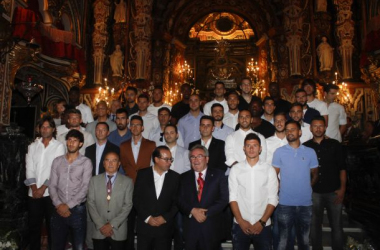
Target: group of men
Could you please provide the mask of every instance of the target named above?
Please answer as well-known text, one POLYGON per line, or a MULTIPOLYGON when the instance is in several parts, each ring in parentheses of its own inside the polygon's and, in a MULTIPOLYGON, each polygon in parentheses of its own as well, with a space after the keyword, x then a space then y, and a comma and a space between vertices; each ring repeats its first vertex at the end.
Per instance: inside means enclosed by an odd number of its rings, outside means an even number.
MULTIPOLYGON (((125 108, 116 100, 111 103, 109 116, 106 103, 101 101, 96 106, 96 121, 83 120, 80 108, 66 110, 67 122, 57 128, 51 117, 43 117, 38 125, 41 137, 30 145, 26 159, 26 184, 29 188, 29 207, 30 249, 40 249, 41 225, 45 217, 50 249, 65 249, 67 241, 76 249, 135 249, 135 229, 137 233, 137 249, 170 249, 174 238, 174 249, 220 249, 222 241, 232 236, 233 249, 248 249, 252 243, 256 249, 292 249, 296 243, 300 249, 309 249, 309 234, 313 249, 322 249, 322 228, 323 212, 326 207, 332 229, 332 249, 343 249, 342 206, 346 185, 346 174, 343 154, 340 142, 346 119, 343 107, 334 101, 338 91, 334 84, 325 87, 325 102, 315 98, 317 88, 314 81, 307 79, 296 93, 294 104, 281 99, 278 83, 269 84, 269 96, 262 99, 252 96, 250 78, 244 78, 240 85, 241 93, 231 92, 227 94, 223 82, 216 82, 214 92, 216 98, 204 105, 202 112, 200 95, 192 94, 188 83, 181 86, 182 100, 172 107, 163 102, 164 91, 157 86, 153 91, 152 104, 146 95, 137 95, 137 90, 129 86, 126 92, 127 103, 125 108)), ((79 98, 79 89, 71 89, 69 101, 79 98)))

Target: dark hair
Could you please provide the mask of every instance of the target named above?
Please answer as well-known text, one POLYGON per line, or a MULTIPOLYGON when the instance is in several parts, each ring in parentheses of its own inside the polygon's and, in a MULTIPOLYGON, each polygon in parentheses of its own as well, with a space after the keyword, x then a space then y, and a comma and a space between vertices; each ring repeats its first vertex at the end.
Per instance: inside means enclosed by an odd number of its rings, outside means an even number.
POLYGON ((125 108, 120 108, 116 110, 116 114, 120 114, 125 113, 127 118, 129 117, 128 112, 125 108))
POLYGON ((161 150, 166 150, 170 152, 170 149, 166 146, 163 145, 161 146, 156 147, 152 153, 152 159, 153 163, 157 163, 155 161, 156 156, 157 158, 161 157, 161 150))
POLYGON ((81 111, 77 109, 69 109, 67 113, 68 115, 73 114, 78 114, 81 118, 82 116, 81 111))
POLYGON ((219 103, 214 103, 211 107, 211 113, 215 107, 221 107, 223 110, 224 112, 224 107, 219 103))
POLYGON ((200 125, 203 119, 204 120, 210 120, 212 123, 213 125, 215 120, 214 117, 206 115, 203 115, 200 120, 200 125))
POLYGON ((324 86, 324 92, 329 93, 330 90, 332 89, 339 90, 339 87, 337 85, 333 84, 328 84, 324 86))
POLYGON ((296 124, 297 128, 300 130, 301 130, 301 126, 300 123, 293 120, 288 120, 285 124, 285 129, 287 125, 292 124, 296 124))
POLYGON ((310 124, 312 124, 313 121, 322 121, 326 126, 326 121, 324 117, 322 116, 317 116, 313 117, 310 124))
POLYGON ((307 92, 302 88, 300 88, 296 90, 295 94, 302 92, 305 93, 307 92))
POLYGON ((263 100, 262 102, 264 106, 266 101, 270 101, 270 100, 274 102, 275 102, 273 98, 268 96, 266 96, 263 100))
POLYGON ((280 87, 278 82, 270 82, 268 86, 269 89, 271 85, 275 85, 278 89, 280 87))
POLYGON ((80 93, 80 90, 78 86, 74 86, 70 88, 69 93, 72 92, 76 92, 80 93))
POLYGON ((261 145, 261 141, 258 135, 254 133, 250 133, 245 137, 244 142, 244 146, 246 142, 246 141, 251 140, 256 140, 260 143, 258 144, 261 145))
POLYGON ((131 124, 133 120, 137 120, 141 121, 142 125, 144 124, 142 117, 138 115, 133 115, 135 116, 132 116, 131 120, 130 118, 130 122, 131 124))
POLYGON ((181 89, 182 92, 183 88, 188 87, 191 89, 191 88, 190 84, 186 83, 185 83, 183 84, 182 84, 180 89, 181 89))
POLYGON ((65 139, 67 140, 71 137, 77 138, 80 142, 81 143, 85 142, 84 141, 84 137, 83 133, 78 130, 74 129, 72 129, 66 134, 65 139))
POLYGON ((109 131, 109 125, 105 122, 98 122, 96 125, 95 129, 100 125, 105 125, 106 126, 108 131, 109 131))
POLYGON ((154 86, 154 89, 152 90, 157 90, 155 89, 160 90, 161 90, 162 93, 164 93, 164 91, 162 85, 158 85, 154 86))
POLYGON ((138 90, 137 92, 137 88, 130 86, 128 86, 126 90, 126 91, 130 90, 133 91, 137 96, 138 90))
POLYGON ((139 100, 139 99, 143 98, 147 99, 148 103, 149 101, 149 97, 145 94, 143 93, 139 95, 137 99, 139 100))
POLYGON ((50 127, 54 129, 53 136, 55 139, 56 137, 56 125, 53 118, 51 116, 47 115, 45 116, 43 116, 38 122, 38 126, 39 130, 40 130, 43 124, 43 123, 48 122, 50 127))
POLYGON ((167 124, 164 129, 165 132, 165 129, 169 127, 173 127, 174 128, 176 133, 178 134, 178 130, 177 126, 176 126, 172 124, 167 124))
POLYGON ((293 103, 292 103, 289 110, 290 110, 294 107, 298 107, 297 106, 301 107, 301 109, 303 109, 303 105, 301 103, 297 102, 293 103))
POLYGON ((160 107, 162 108, 158 109, 158 113, 156 114, 158 114, 163 111, 167 111, 169 114, 169 116, 171 116, 171 112, 169 108, 165 107, 160 107))
POLYGON ((274 118, 277 116, 281 115, 285 117, 285 120, 287 120, 287 114, 284 112, 278 111, 280 112, 275 113, 273 117, 274 118))
POLYGON ((303 88, 307 85, 309 85, 313 87, 313 94, 316 94, 316 89, 317 89, 315 81, 309 78, 305 79, 304 79, 301 85, 302 88, 305 89, 303 88))
POLYGON ((239 95, 236 91, 232 91, 228 93, 227 96, 227 100, 230 95, 235 95, 238 99, 239 97, 239 95))
POLYGON ((224 82, 220 81, 216 81, 218 82, 215 82, 214 86, 217 87, 215 86, 220 84, 223 85, 224 89, 225 87, 225 86, 224 82))
POLYGON ((243 77, 240 82, 240 86, 242 84, 243 80, 248 80, 251 84, 252 82, 252 81, 250 77, 246 76, 247 77, 243 77))
POLYGON ((243 109, 239 111, 239 114, 243 112, 247 112, 252 116, 251 112, 247 109, 243 109))
POLYGON ((60 118, 57 108, 57 105, 61 103, 65 103, 63 105, 65 108, 66 111, 66 105, 67 103, 65 99, 58 99, 55 103, 54 101, 53 109, 53 113, 55 118, 60 118))

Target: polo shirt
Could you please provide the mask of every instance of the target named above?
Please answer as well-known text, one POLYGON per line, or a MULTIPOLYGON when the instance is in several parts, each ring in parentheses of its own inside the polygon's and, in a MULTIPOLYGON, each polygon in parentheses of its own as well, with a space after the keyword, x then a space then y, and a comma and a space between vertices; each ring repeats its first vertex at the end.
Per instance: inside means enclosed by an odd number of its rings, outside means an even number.
POLYGON ((281 178, 279 196, 279 204, 289 206, 312 206, 312 191, 310 175, 310 169, 318 167, 318 162, 316 154, 314 150, 303 145, 301 145, 295 149, 288 144, 277 149, 273 155, 272 166, 280 169, 281 178))

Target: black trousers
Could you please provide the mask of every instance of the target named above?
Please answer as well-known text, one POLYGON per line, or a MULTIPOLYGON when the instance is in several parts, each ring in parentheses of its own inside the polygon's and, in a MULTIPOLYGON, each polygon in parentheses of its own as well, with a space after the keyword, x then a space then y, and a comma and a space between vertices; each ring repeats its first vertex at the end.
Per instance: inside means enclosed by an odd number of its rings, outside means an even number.
POLYGON ((156 237, 151 235, 143 234, 139 234, 138 232, 137 237, 137 250, 171 250, 172 242, 171 238, 172 238, 170 234, 166 237, 156 237))
POLYGON ((126 240, 122 241, 118 241, 114 240, 111 238, 108 237, 104 239, 91 239, 93 240, 93 244, 94 250, 125 250, 126 240))
POLYGON ((29 250, 41 250, 41 232, 43 220, 45 219, 45 224, 47 229, 48 235, 48 239, 49 249, 51 249, 51 239, 50 220, 53 207, 52 202, 49 196, 37 199, 30 198, 29 196, 28 201, 28 212, 29 212, 28 216, 29 218, 28 222, 29 226, 29 237, 30 241, 29 250))
POLYGON ((127 235, 126 250, 134 250, 135 229, 136 225, 136 219, 137 213, 134 207, 133 206, 128 216, 127 227, 127 235))

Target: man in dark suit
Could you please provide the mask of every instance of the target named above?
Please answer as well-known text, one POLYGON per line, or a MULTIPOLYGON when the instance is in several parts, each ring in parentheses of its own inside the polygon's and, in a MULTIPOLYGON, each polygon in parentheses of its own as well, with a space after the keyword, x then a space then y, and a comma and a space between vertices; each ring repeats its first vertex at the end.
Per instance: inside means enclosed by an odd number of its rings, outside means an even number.
MULTIPOLYGON (((144 125, 141 116, 136 115, 131 118, 130 123, 130 130, 132 134, 132 138, 124 142, 120 145, 120 157, 121 163, 126 175, 131 178, 135 182, 138 170, 141 169, 150 167, 151 157, 152 153, 156 147, 155 143, 142 137, 142 132, 144 129, 144 125)), ((133 207, 128 217, 128 226, 127 247, 126 249, 130 250, 134 250, 134 232, 135 226, 136 212, 133 207)))
POLYGON ((191 250, 195 249, 204 250, 215 250, 220 249, 220 242, 224 234, 223 230, 219 230, 222 226, 223 220, 222 212, 228 204, 229 196, 227 180, 224 172, 218 169, 212 168, 208 168, 207 165, 209 158, 208 150, 204 146, 196 145, 190 151, 189 155, 191 163, 192 169, 181 175, 178 203, 180 209, 184 216, 184 228, 185 250, 191 250))
POLYGON ((208 165, 211 168, 217 168, 226 171, 227 169, 227 165, 225 165, 226 158, 225 157, 225 142, 221 140, 217 139, 212 136, 212 132, 214 131, 214 118, 211 116, 201 116, 199 131, 200 129, 201 138, 200 140, 194 141, 189 144, 189 150, 196 145, 201 145, 205 146, 208 150, 209 154, 209 158, 208 165))
MULTIPOLYGON (((109 152, 113 152, 119 155, 119 147, 118 147, 107 140, 109 133, 109 125, 105 122, 98 122, 95 128, 95 132, 96 142, 90 146, 87 147, 85 151, 85 156, 91 160, 93 168, 92 169, 92 176, 96 176, 105 172, 104 163, 103 165, 105 154, 106 156, 109 152)), ((86 240, 86 244, 89 249, 93 249, 93 243, 92 239, 93 229, 93 222, 87 211, 87 223, 86 240)))
POLYGON ((164 146, 159 146, 153 151, 152 155, 153 167, 139 170, 135 185, 135 191, 133 195, 133 201, 137 214, 137 250, 145 250, 156 249, 171 250, 171 240, 175 225, 175 216, 178 210, 176 203, 179 183, 180 175, 169 168, 173 160, 171 153, 168 147, 164 146))

